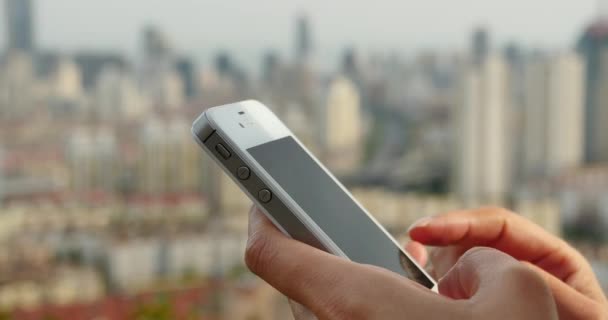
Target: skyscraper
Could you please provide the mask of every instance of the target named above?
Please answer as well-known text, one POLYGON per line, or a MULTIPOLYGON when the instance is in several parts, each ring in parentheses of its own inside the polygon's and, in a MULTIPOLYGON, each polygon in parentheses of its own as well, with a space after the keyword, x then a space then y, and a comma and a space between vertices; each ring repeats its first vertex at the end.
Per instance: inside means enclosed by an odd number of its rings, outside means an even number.
POLYGON ((262 79, 266 85, 273 85, 277 80, 281 62, 280 63, 280 58, 277 52, 271 50, 265 53, 262 60, 261 71, 262 75, 262 79))
POLYGON ((144 150, 138 162, 139 188, 143 193, 160 195, 166 193, 198 192, 201 182, 200 153, 196 145, 192 144, 188 136, 190 128, 188 121, 178 116, 168 120, 153 116, 147 119, 141 131, 140 139, 144 150))
POLYGON ((126 119, 130 120, 140 118, 147 112, 149 107, 141 93, 134 78, 130 74, 119 68, 107 64, 100 72, 95 85, 92 96, 94 107, 94 112, 102 119, 109 120, 126 119))
POLYGON ((182 79, 175 68, 175 56, 168 37, 159 29, 154 26, 148 26, 143 31, 142 39, 143 55, 143 63, 140 78, 140 82, 143 93, 146 98, 150 99, 151 104, 158 109, 171 109, 180 107, 184 100, 185 91, 182 79))
POLYGON ((347 77, 338 77, 332 81, 329 87, 326 104, 325 113, 322 117, 324 124, 323 136, 324 155, 325 161, 330 169, 340 175, 345 175, 352 174, 358 168, 363 150, 362 121, 360 103, 360 96, 356 86, 347 77))
POLYGON ((27 54, 20 52, 8 56, 0 70, 0 117, 20 117, 28 115, 38 106, 34 93, 36 89, 35 69, 31 57, 27 54))
POLYGON ((561 170, 577 167, 581 162, 583 154, 583 139, 584 67, 579 55, 573 53, 561 53, 549 57, 541 56, 532 58, 525 66, 523 121, 523 157, 523 175, 528 179, 559 174, 561 170))
POLYGON ((297 18, 296 25, 295 51, 296 59, 296 63, 305 63, 309 60, 312 53, 313 46, 309 20, 306 15, 302 15, 297 18))
POLYGON ((5 187, 5 183, 4 178, 5 180, 4 172, 5 168, 4 159, 5 155, 2 146, 0 146, 0 204, 1 206, 4 199, 5 187))
POLYGON ((358 55, 356 50, 352 47, 347 47, 344 51, 342 55, 342 61, 341 63, 342 73, 356 82, 359 77, 360 67, 360 63, 358 55))
POLYGON ((508 73, 505 61, 500 55, 489 54, 481 65, 473 63, 465 65, 460 76, 458 104, 454 115, 455 141, 455 172, 453 180, 455 191, 467 205, 477 205, 481 203, 503 204, 510 182, 508 149, 509 143, 507 134, 509 101, 508 86, 508 73))
POLYGON ((56 97, 68 100, 74 100, 81 97, 83 93, 81 72, 78 65, 72 60, 66 57, 62 57, 57 63, 54 71, 52 74, 53 92, 56 97))
POLYGON ((142 42, 144 54, 146 59, 157 61, 157 62, 167 60, 170 56, 172 51, 170 43, 166 35, 159 29, 155 26, 147 26, 143 31, 143 37, 142 42))
POLYGON ((138 162, 138 170, 139 190, 147 194, 154 195, 160 195, 168 192, 167 174, 166 170, 170 155, 168 151, 167 131, 164 122, 159 118, 154 116, 145 120, 140 135, 140 143, 143 148, 142 155, 138 162))
POLYGON ((117 173, 117 141, 114 131, 108 128, 88 129, 90 128, 79 128, 68 138, 66 151, 71 175, 71 188, 77 192, 87 192, 99 190, 109 191, 113 191, 115 186, 117 173))
POLYGON ((8 45, 8 50, 16 50, 28 52, 32 52, 34 49, 34 33, 32 0, 5 0, 6 29, 7 33, 8 45))
POLYGON ((477 27, 473 33, 472 43, 471 41, 472 46, 471 50, 473 57, 473 62, 476 64, 481 64, 485 59, 488 55, 490 51, 490 38, 488 33, 486 29, 482 27, 477 27))
POLYGON ((605 93, 608 87, 608 19, 599 19, 590 24, 585 31, 578 44, 578 49, 585 58, 587 67, 586 77, 585 110, 585 158, 586 162, 595 162, 608 161, 608 125, 608 94, 605 93))
POLYGON ((214 63, 216 71, 222 76, 230 77, 235 71, 236 67, 231 55, 228 52, 222 51, 215 56, 214 63))
POLYGON ((189 137, 191 125, 187 119, 177 116, 171 118, 166 125, 166 136, 168 157, 167 168, 167 174, 170 178, 167 180, 169 191, 180 193, 190 193, 199 191, 201 183, 201 175, 200 150, 196 144, 192 144, 189 137))
POLYGON ((512 113, 512 123, 511 130, 517 137, 511 140, 511 150, 512 176, 512 185, 517 186, 526 180, 523 168, 525 142, 523 139, 525 106, 524 101, 524 91, 525 87, 524 74, 524 64, 529 55, 518 43, 510 42, 503 49, 503 54, 508 65, 509 73, 509 90, 512 113))
POLYGON ((131 68, 126 58, 119 54, 109 53, 102 53, 91 51, 82 51, 84 52, 79 52, 74 55, 74 60, 82 74, 82 82, 85 89, 89 90, 94 88, 99 77, 104 69, 110 68, 114 68, 122 70, 126 70, 131 68))
POLYGON ((186 97, 191 98, 195 97, 197 93, 199 85, 196 73, 197 69, 195 63, 190 58, 182 57, 175 62, 175 68, 181 79, 184 86, 184 93, 186 97))

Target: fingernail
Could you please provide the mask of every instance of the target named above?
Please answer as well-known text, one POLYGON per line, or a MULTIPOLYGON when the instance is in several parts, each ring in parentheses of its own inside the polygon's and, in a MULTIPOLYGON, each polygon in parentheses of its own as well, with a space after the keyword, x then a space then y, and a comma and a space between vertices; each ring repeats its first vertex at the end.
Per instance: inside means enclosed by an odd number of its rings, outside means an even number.
POLYGON ((430 224, 432 220, 432 218, 430 217, 425 217, 420 219, 415 222, 409 227, 408 232, 415 228, 422 227, 424 227, 430 224))

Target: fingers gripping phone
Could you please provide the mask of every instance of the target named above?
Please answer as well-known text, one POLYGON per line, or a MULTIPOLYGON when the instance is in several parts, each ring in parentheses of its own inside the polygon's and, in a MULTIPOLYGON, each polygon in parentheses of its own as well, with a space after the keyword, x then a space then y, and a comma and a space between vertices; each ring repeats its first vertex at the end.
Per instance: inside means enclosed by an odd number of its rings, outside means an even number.
POLYGON ((264 105, 256 101, 246 101, 208 109, 193 124, 192 133, 199 144, 239 186, 275 225, 279 229, 288 236, 317 248, 359 263, 379 266, 402 275, 430 289, 435 289, 435 282, 399 245, 397 241, 365 210, 341 184, 300 142, 282 122, 264 105))

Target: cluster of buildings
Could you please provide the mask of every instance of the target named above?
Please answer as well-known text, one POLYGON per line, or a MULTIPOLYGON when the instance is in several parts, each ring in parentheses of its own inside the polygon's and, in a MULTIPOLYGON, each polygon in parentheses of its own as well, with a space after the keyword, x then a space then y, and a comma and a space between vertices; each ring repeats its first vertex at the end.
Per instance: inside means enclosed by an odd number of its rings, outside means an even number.
POLYGON ((157 307, 139 296, 175 294, 176 302, 169 307, 182 316, 180 297, 195 288, 205 294, 192 303, 197 319, 284 319, 288 310, 285 300, 276 292, 246 272, 242 259, 246 238, 246 213, 250 204, 234 184, 204 157, 190 135, 190 122, 208 107, 235 101, 258 95, 274 106, 288 106, 275 109, 317 151, 339 147, 340 152, 329 156, 346 175, 356 170, 362 129, 358 91, 351 81, 344 77, 323 80, 308 64, 310 48, 307 19, 300 20, 300 50, 296 62, 285 63, 270 56, 265 58, 265 80, 255 84, 228 53, 219 53, 212 67, 197 68, 193 59, 178 55, 165 34, 153 26, 144 28, 141 38, 141 55, 135 63, 118 52, 55 52, 38 48, 35 40, 34 1, 6 0, 8 44, 0 60, 0 241, 7 249, 0 257, 0 312, 22 319, 81 315, 121 319, 132 318, 137 310, 157 307), (350 120, 341 126, 328 122, 316 134, 310 127, 329 115, 350 120), (218 282, 219 286, 207 287, 207 281, 218 282))
POLYGON ((490 203, 511 206, 522 199, 552 199, 558 203, 566 228, 579 224, 579 231, 590 231, 594 227, 585 220, 593 219, 599 228, 606 228, 605 201, 607 190, 604 185, 607 155, 603 146, 608 137, 601 115, 608 106, 601 98, 603 81, 601 77, 602 53, 606 35, 601 32, 606 20, 600 20, 588 26, 575 49, 552 52, 527 52, 512 46, 504 53, 496 53, 488 48, 488 36, 484 30, 478 30, 474 37, 470 60, 463 63, 456 89, 457 97, 453 114, 455 138, 453 153, 455 157, 452 183, 454 192, 469 206, 490 203))
POLYGON ((304 15, 295 21, 295 55, 287 60, 273 49, 262 55, 259 76, 245 70, 229 52, 219 52, 211 65, 199 67, 194 58, 179 53, 163 31, 150 25, 141 32, 140 54, 134 62, 117 52, 53 52, 36 47, 32 0, 6 0, 8 44, 0 59, 0 241, 7 250, 0 255, 0 308, 25 320, 45 313, 59 318, 67 311, 120 320, 145 309, 150 296, 169 294, 170 305, 150 303, 153 312, 183 312, 181 305, 196 308, 194 317, 205 319, 282 319, 287 311, 283 298, 246 272, 241 261, 246 239, 248 200, 235 184, 204 156, 190 137, 190 122, 208 107, 255 97, 270 106, 296 134, 353 192, 357 198, 391 232, 402 235, 411 223, 421 217, 461 208, 492 204, 509 207, 556 234, 571 238, 594 262, 599 274, 608 274, 606 247, 601 241, 608 223, 608 126, 608 101, 604 101, 608 58, 608 23, 603 20, 591 23, 574 49, 554 52, 530 51, 512 44, 502 52, 493 48, 486 29, 474 32, 470 51, 465 53, 424 52, 409 60, 396 54, 363 56, 353 48, 346 48, 337 69, 329 73, 317 67, 310 22, 304 15), (103 313, 107 309, 123 311, 114 315, 103 313))

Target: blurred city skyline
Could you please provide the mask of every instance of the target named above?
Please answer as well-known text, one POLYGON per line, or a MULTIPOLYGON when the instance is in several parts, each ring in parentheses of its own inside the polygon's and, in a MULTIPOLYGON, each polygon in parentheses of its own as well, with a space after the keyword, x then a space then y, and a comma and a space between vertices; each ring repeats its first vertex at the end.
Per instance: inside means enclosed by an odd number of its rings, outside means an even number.
MULTIPOLYGON (((354 47, 363 53, 395 53, 411 57, 419 50, 435 50, 466 51, 469 43, 461 36, 470 32, 474 26, 482 25, 492 32, 494 44, 499 48, 513 41, 525 47, 559 50, 573 48, 581 32, 589 22, 606 10, 601 0, 563 1, 557 3, 546 0, 528 2, 521 0, 505 2, 474 0, 462 2, 426 1, 397 1, 387 0, 355 4, 341 0, 328 3, 321 1, 279 1, 267 0, 255 3, 236 1, 203 1, 181 0, 174 1, 116 0, 100 1, 54 0, 38 2, 35 9, 36 42, 40 49, 69 53, 80 50, 96 50, 120 52, 131 57, 137 56, 142 51, 137 44, 142 30, 146 25, 156 25, 171 36, 174 48, 207 65, 220 50, 232 52, 240 63, 250 71, 258 71, 260 58, 268 49, 277 50, 286 58, 293 57, 293 20, 300 14, 306 14, 311 20, 317 65, 326 69, 335 67, 345 47, 354 47), (342 27, 335 27, 338 20, 342 27), (108 23, 108 17, 112 17, 112 22, 108 23)), ((6 42, 4 23, 0 27, 0 43, 6 42)), ((0 7, 0 14, 4 14, 5 7, 0 7)))
POLYGON ((378 0, 373 3, 302 1, 214 2, 206 0, 105 0, 4 0, 0 12, 5 20, 0 25, 0 88, 0 242, 6 250, 0 253, 0 319, 132 319, 154 314, 155 319, 247 320, 288 318, 289 308, 284 297, 247 271, 243 263, 250 200, 191 139, 190 123, 208 107, 254 98, 269 106, 389 232, 398 237, 416 220, 438 213, 491 204, 506 207, 572 244, 590 261, 604 288, 608 290, 608 45, 608 0, 507 2, 473 0, 459 2, 378 0))

